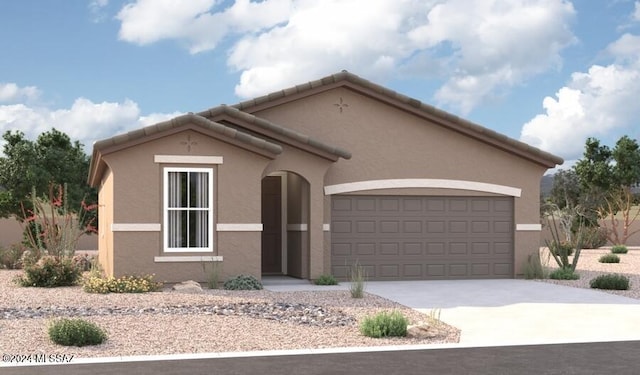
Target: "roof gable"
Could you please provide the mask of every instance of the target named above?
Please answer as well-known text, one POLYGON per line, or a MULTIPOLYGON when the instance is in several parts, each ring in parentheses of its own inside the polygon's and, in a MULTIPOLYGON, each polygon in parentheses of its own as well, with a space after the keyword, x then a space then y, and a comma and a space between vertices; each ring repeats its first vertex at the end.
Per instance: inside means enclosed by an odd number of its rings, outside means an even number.
POLYGON ((199 131, 211 136, 270 158, 274 158, 283 151, 281 146, 259 137, 254 136, 195 114, 190 113, 176 118, 95 142, 93 146, 93 151, 88 179, 89 186, 97 186, 106 166, 102 158, 103 156, 159 138, 189 129, 199 131))
POLYGON ((472 122, 422 102, 364 79, 346 71, 342 72, 252 99, 238 103, 232 106, 240 112, 252 114, 262 110, 277 106, 339 87, 345 87, 413 114, 445 128, 465 135, 548 168, 552 168, 565 162, 562 158, 472 122))

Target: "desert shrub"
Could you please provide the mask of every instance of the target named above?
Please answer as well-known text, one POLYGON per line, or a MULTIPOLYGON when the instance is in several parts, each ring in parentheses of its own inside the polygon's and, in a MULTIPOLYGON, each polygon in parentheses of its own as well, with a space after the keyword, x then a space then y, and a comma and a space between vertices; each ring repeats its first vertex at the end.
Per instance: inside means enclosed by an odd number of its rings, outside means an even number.
POLYGON ((28 250, 25 246, 21 244, 13 244, 6 248, 0 246, 0 269, 21 269, 23 266, 23 254, 28 250))
POLYGON ((524 264, 523 271, 525 279, 543 279, 547 277, 547 272, 545 268, 542 263, 539 251, 533 254, 530 254, 524 264))
POLYGON ((53 256, 43 256, 34 264, 25 264, 23 272, 16 280, 19 285, 26 287, 54 287, 75 285, 81 277, 81 271, 73 262, 70 258, 53 256))
POLYGON ((597 227, 586 227, 585 228, 582 234, 582 248, 591 249, 595 249, 599 248, 603 246, 607 243, 607 232, 605 228, 597 227))
POLYGON ((153 280, 153 275, 139 276, 125 276, 118 278, 111 277, 105 278, 91 275, 83 280, 83 291, 90 293, 97 293, 101 294, 112 293, 145 293, 159 290, 162 286, 162 284, 153 280))
POLYGON ((630 282, 628 277, 622 275, 616 274, 606 274, 598 276, 590 281, 590 288, 613 290, 628 290, 630 286, 630 282))
POLYGON ((620 262, 620 258, 619 256, 615 254, 610 253, 608 254, 603 255, 599 258, 599 262, 602 263, 618 263, 620 262))
POLYGON ((550 279, 565 280, 576 280, 580 278, 579 274, 574 271, 570 268, 558 268, 550 273, 549 276, 550 279))
POLYGON ((263 289, 262 283, 253 276, 249 275, 238 275, 232 278, 231 278, 224 282, 224 289, 231 290, 259 290, 263 289))
POLYGON ((364 293, 366 278, 366 272, 363 266, 356 261, 351 267, 350 274, 350 293, 352 298, 364 298, 364 293))
POLYGON ((49 338, 56 344, 67 346, 75 346, 80 347, 90 345, 97 345, 103 343, 107 338, 106 331, 102 329, 94 323, 81 319, 71 319, 63 318, 52 322, 49 327, 48 332, 49 338))
POLYGON ((623 245, 616 245, 611 248, 611 252, 614 254, 625 254, 629 251, 628 250, 627 246, 623 245))
POLYGON ((72 260, 75 265, 83 272, 90 271, 94 263, 93 259, 94 257, 89 255, 89 254, 84 253, 86 254, 80 254, 73 256, 72 260))
POLYGON ((574 246, 569 242, 565 241, 555 242, 555 241, 551 243, 550 250, 553 254, 560 256, 565 254, 568 256, 572 256, 575 249, 574 246))
POLYGON ((338 285, 338 282, 334 276, 329 274, 323 274, 325 275, 321 275, 313 282, 317 285, 338 285))
POLYGON ((404 337, 407 333, 408 319, 403 315, 400 312, 394 311, 390 313, 383 311, 371 317, 365 317, 360 326, 360 331, 363 335, 374 338, 389 337, 404 337))

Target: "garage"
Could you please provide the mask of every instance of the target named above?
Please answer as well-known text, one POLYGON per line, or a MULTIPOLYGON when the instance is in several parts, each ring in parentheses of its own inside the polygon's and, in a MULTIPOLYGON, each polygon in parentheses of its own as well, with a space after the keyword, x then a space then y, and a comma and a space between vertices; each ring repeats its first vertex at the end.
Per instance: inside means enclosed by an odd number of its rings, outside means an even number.
POLYGON ((513 198, 497 196, 478 197, 458 196, 384 196, 362 195, 333 195, 331 202, 331 271, 337 278, 348 279, 351 265, 356 261, 365 268, 368 280, 474 279, 487 278, 514 278, 514 252, 513 237, 514 229, 513 198))

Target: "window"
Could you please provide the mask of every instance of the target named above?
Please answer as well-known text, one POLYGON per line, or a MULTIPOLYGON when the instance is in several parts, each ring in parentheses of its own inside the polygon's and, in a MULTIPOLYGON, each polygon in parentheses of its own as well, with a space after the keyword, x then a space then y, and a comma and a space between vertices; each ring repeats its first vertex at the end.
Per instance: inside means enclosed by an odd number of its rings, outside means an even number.
POLYGON ((164 168, 164 234, 165 252, 196 252, 213 251, 213 170, 208 168, 164 168))

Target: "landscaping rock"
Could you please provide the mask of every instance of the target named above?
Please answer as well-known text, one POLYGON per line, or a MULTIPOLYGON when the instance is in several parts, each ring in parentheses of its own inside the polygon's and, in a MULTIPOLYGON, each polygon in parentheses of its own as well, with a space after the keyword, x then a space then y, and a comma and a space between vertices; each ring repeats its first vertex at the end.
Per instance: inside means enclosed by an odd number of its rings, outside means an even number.
POLYGON ((407 337, 419 339, 426 339, 435 337, 439 334, 438 330, 434 328, 428 324, 418 324, 416 325, 411 325, 407 327, 407 337))
POLYGON ((199 294, 203 293, 203 290, 201 285, 197 282, 192 280, 188 280, 177 284, 172 287, 172 291, 183 293, 199 294))

